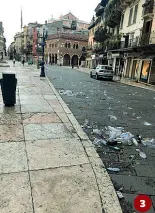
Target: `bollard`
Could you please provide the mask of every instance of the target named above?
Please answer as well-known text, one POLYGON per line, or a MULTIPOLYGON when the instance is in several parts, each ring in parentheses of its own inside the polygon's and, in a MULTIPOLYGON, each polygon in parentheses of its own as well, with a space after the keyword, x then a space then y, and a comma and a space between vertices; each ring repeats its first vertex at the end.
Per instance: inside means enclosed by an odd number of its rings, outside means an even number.
POLYGON ((4 102, 5 106, 14 106, 16 102, 16 90, 17 80, 14 73, 2 73, 2 78, 0 82, 1 82, 1 87, 3 99, 3 104, 4 102))

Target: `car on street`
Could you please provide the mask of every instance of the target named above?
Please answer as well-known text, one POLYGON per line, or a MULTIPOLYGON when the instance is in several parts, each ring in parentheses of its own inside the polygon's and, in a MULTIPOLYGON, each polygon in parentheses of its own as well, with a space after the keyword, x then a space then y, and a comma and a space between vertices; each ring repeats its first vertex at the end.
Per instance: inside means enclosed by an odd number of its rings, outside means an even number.
POLYGON ((33 60, 28 60, 28 65, 33 65, 33 60))
POLYGON ((96 68, 96 69, 91 70, 90 75, 91 79, 93 77, 95 77, 97 80, 102 78, 103 79, 113 80, 114 72, 112 66, 106 65, 98 65, 96 68))

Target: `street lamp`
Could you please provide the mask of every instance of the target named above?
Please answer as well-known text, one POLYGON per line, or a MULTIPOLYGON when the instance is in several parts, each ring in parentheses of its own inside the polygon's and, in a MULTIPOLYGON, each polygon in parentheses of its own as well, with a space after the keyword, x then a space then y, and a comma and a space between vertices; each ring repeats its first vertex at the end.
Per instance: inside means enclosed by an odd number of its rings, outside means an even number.
POLYGON ((43 26, 43 31, 41 36, 39 32, 40 30, 40 28, 38 28, 37 27, 38 37, 41 38, 41 44, 40 42, 42 49, 42 57, 41 70, 40 77, 45 77, 45 68, 44 63, 45 65, 44 58, 44 51, 46 43, 46 40, 48 36, 48 29, 46 25, 43 26))

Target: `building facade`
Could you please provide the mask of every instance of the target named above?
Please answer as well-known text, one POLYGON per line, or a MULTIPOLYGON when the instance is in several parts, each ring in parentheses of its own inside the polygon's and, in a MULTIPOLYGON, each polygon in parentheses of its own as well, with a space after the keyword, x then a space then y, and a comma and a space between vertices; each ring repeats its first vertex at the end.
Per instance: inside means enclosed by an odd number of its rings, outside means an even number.
POLYGON ((48 21, 48 25, 47 25, 48 27, 49 35, 54 34, 58 32, 64 33, 65 32, 70 32, 72 30, 79 30, 77 31, 83 30, 87 30, 89 25, 89 23, 80 20, 76 17, 70 12, 71 13, 69 13, 65 15, 60 16, 59 19, 54 19, 53 17, 48 21))
POLYGON ((52 63, 65 66, 75 65, 73 66, 78 66, 83 64, 85 60, 85 57, 83 53, 84 53, 88 43, 88 37, 87 35, 71 33, 59 33, 51 35, 47 38, 46 44, 45 57, 48 62, 54 64, 52 63))
POLYGON ((99 48, 94 48, 91 56, 99 63, 107 63, 112 66, 114 71, 117 76, 122 72, 124 77, 150 84, 155 84, 155 15, 155 4, 154 0, 110 0, 102 0, 99 6, 95 9, 96 15, 95 20, 93 24, 89 27, 90 33, 89 40, 89 44, 92 39, 93 34, 92 34, 91 30, 96 27, 97 28, 94 33, 94 39, 93 46, 97 44, 99 48), (98 17, 100 21, 100 27, 96 22, 98 17))
POLYGON ((4 23, 0 22, 0 59, 3 59, 6 54, 6 40, 4 36, 4 31, 3 24, 4 23))

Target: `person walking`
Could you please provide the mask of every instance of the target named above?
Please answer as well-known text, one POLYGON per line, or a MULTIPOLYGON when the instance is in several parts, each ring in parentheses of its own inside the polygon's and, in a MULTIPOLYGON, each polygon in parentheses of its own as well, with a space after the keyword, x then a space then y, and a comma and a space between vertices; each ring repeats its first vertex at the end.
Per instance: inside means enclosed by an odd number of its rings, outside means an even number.
POLYGON ((22 61, 23 67, 25 63, 25 61, 24 57, 22 61))
POLYGON ((13 62, 13 66, 15 66, 15 63, 16 61, 14 57, 13 62))

